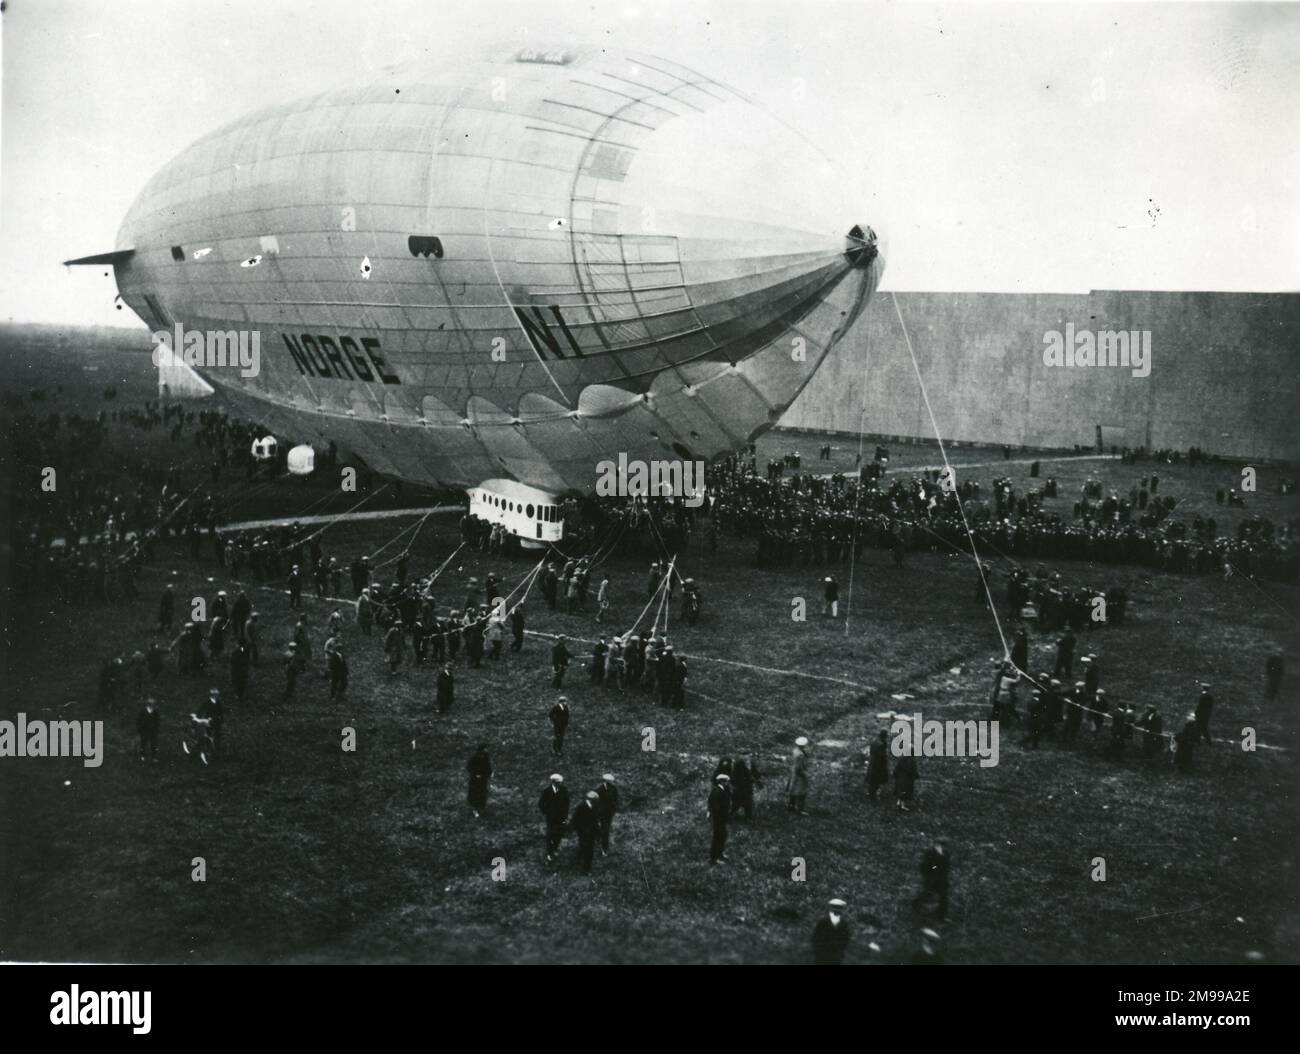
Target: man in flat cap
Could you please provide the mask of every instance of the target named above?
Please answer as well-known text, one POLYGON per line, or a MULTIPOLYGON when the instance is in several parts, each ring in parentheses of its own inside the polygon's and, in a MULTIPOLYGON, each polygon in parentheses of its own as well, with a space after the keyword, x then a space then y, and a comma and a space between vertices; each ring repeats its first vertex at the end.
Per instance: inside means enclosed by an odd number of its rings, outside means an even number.
POLYGON ((1011 652, 1011 661, 1018 671, 1028 672, 1029 666, 1029 644, 1026 630, 1022 627, 1017 630, 1013 642, 1011 652))
POLYGON ((934 901, 936 917, 941 920, 946 918, 948 910, 949 884, 949 858, 945 839, 939 838, 922 855, 919 867, 922 885, 921 891, 913 902, 913 910, 921 910, 928 902, 934 901))
POLYGON ((1143 756, 1147 758, 1156 757, 1163 745, 1163 727, 1161 715, 1154 705, 1150 704, 1137 725, 1143 730, 1143 756))
POLYGON ((1096 689, 1095 693, 1089 694, 1085 686, 1085 697, 1090 700, 1092 711, 1089 716, 1094 728, 1094 733, 1100 733, 1110 712, 1110 706, 1105 689, 1096 689))
POLYGON ((520 600, 511 612, 509 619, 512 637, 512 651, 519 652, 523 647, 525 632, 525 624, 524 601, 520 600))
POLYGON ((1090 697, 1094 695, 1099 688, 1099 666, 1097 656, 1091 653, 1083 657, 1081 661, 1084 667, 1084 675, 1085 689, 1090 697))
POLYGON ((882 729, 871 744, 868 751, 866 781, 869 799, 875 801, 881 787, 887 783, 889 776, 887 733, 882 729))
POLYGON ((610 773, 605 773, 596 788, 599 799, 599 831, 602 855, 607 855, 610 844, 610 837, 613 819, 619 805, 619 795, 614 775, 610 773))
POLYGON ((712 837, 710 849, 710 864, 715 865, 726 860, 724 853, 731 810, 730 777, 725 773, 717 773, 708 798, 707 811, 712 825, 712 837))
POLYGON ((330 684, 329 697, 333 699, 342 697, 347 687, 349 676, 349 668, 341 644, 337 643, 337 638, 332 638, 335 642, 334 647, 327 652, 327 668, 330 684))
POLYGON ((569 662, 569 654, 564 635, 559 635, 552 649, 551 660, 553 676, 552 681, 552 686, 557 689, 561 687, 569 662))
POLYGON ((820 918, 815 925, 812 938, 814 960, 816 964, 834 965, 842 964, 850 939, 850 929, 844 917, 846 902, 838 897, 828 901, 828 912, 820 918))
POLYGON ((224 706, 219 688, 211 687, 208 694, 208 699, 201 705, 201 716, 209 720, 209 728, 212 740, 218 752, 222 745, 222 735, 224 723, 224 706))
POLYGON ((553 862, 563 836, 568 815, 569 801, 568 791, 563 785, 563 776, 557 772, 550 776, 548 785, 542 792, 539 802, 539 811, 543 814, 546 825, 546 863, 553 862))
POLYGON ((158 627, 161 632, 170 632, 173 626, 175 607, 175 596, 173 584, 169 581, 165 585, 159 606, 158 627))
POLYGON ((761 775, 753 756, 747 761, 743 756, 735 760, 730 775, 732 776, 731 785, 733 804, 733 817, 743 812, 746 820, 752 820, 755 788, 761 785, 761 775))
POLYGON ((1053 676, 1072 676, 1073 666, 1073 657, 1076 639, 1072 630, 1067 626, 1063 634, 1057 641, 1057 652, 1056 661, 1053 671, 1053 676))
POLYGON ((560 696, 549 712, 549 719, 553 728, 552 753, 558 757, 563 756, 564 741, 567 731, 571 715, 566 696, 560 696))
POLYGON ((584 798, 574 810, 571 820, 571 826, 578 838, 578 862, 580 871, 584 874, 591 874, 595 845, 600 823, 600 796, 596 790, 587 791, 584 798))
POLYGON ((823 580, 824 605, 823 610, 823 615, 833 618, 838 618, 839 585, 832 576, 825 576, 823 580))
POLYGON ((157 745, 160 722, 160 716, 155 699, 151 697, 146 699, 145 705, 137 717, 137 727, 140 743, 140 761, 150 758, 153 762, 157 762, 157 745))
POLYGON ((1132 712, 1123 703, 1119 703, 1112 709, 1112 731, 1109 752, 1111 756, 1117 759, 1122 758, 1131 735, 1135 718, 1132 712))
POLYGON ((1188 772, 1192 769, 1195 751, 1200 735, 1194 717, 1190 716, 1184 725, 1182 730, 1174 736, 1174 765, 1179 771, 1188 772))
POLYGON ((1046 727, 1049 734, 1054 736, 1064 718, 1064 690, 1060 679, 1050 678, 1045 672, 1041 678, 1042 683, 1049 683, 1049 689, 1046 695, 1046 727))
POLYGON ((915 792, 915 785, 919 778, 919 770, 915 756, 909 752, 898 758, 894 770, 895 793, 896 809, 903 812, 911 811, 908 803, 914 800, 915 792))
POLYGON ((390 675, 396 675, 402 662, 406 643, 403 625, 396 619, 389 627, 384 637, 383 648, 388 664, 390 675))
POLYGON ((305 664, 297 649, 297 643, 290 641, 283 659, 283 665, 285 673, 285 688, 284 697, 286 701, 294 698, 297 682, 305 664))
POLYGON ((471 755, 467 763, 468 784, 467 797, 470 806, 477 819, 486 810, 491 776, 493 770, 486 744, 480 744, 475 753, 471 755))
POLYGON ((246 642, 240 638, 231 654, 230 659, 231 682, 237 702, 242 702, 247 691, 251 667, 251 652, 246 642))
POLYGON ((442 669, 438 674, 436 680, 436 704, 438 713, 445 713, 454 704, 455 684, 455 677, 450 660, 444 660, 442 669))
POLYGON ((1036 689, 1032 692, 1028 708, 1027 737, 1023 744, 1029 747, 1038 748, 1042 731, 1043 731, 1046 703, 1042 691, 1036 689))
POLYGON ((1064 727, 1062 733, 1063 742, 1073 742, 1077 737, 1084 714, 1084 707, 1089 704, 1085 696, 1085 686, 1083 681, 1076 681, 1074 687, 1073 694, 1066 702, 1064 727))
POLYGON ((1195 709, 1195 723, 1197 736, 1207 744, 1211 743, 1209 724, 1215 701, 1210 690, 1212 685, 1202 682, 1201 687, 1201 693, 1197 701, 1195 709))
POLYGON ((1285 656, 1281 650, 1277 650, 1265 659, 1265 696, 1270 701, 1276 699, 1279 693, 1285 667, 1285 656))
POLYGON ((808 754, 809 742, 806 737, 801 736, 796 739, 791 762, 791 770, 787 788, 787 810, 803 815, 809 786, 808 773, 808 754))

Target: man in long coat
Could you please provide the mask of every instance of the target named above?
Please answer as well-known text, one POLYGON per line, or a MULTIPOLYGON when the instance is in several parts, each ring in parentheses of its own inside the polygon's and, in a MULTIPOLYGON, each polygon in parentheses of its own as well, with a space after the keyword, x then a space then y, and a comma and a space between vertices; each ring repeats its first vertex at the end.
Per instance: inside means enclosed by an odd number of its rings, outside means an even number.
POLYGON ((804 814, 809 785, 808 771, 809 761, 808 757, 809 743, 806 737, 801 736, 796 739, 791 761, 790 775, 787 786, 787 810, 793 812, 804 814))
POLYGON ((869 799, 875 801, 880 789, 889 779, 889 771, 887 741, 887 733, 882 730, 869 748, 867 763, 866 783, 869 799))
POLYGON ((481 816, 486 809, 489 789, 489 782, 493 771, 491 762, 485 744, 481 744, 469 759, 467 765, 468 783, 467 796, 468 802, 476 817, 481 816))

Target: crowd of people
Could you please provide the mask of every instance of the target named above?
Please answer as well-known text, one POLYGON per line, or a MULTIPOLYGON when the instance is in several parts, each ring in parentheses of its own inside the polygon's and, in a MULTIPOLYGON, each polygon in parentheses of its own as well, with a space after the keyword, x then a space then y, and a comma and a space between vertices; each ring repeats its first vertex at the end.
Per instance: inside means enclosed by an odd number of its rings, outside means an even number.
POLYGON ((756 541, 756 564, 761 567, 822 566, 860 557, 865 547, 892 551, 899 564, 908 552, 969 552, 968 529, 982 556, 1012 559, 1068 559, 1110 564, 1127 564, 1176 573, 1214 574, 1230 571, 1281 583, 1295 583, 1300 572, 1293 523, 1279 525, 1260 515, 1242 518, 1232 535, 1221 534, 1214 518, 1194 515, 1188 523, 1173 515, 1178 499, 1159 493, 1160 478, 1155 472, 1136 480, 1126 496, 1104 491, 1097 479, 1086 480, 1068 518, 1046 509, 1043 501, 1057 492, 1055 479, 1021 494, 1008 477, 993 479, 987 498, 979 481, 967 478, 959 482, 939 468, 884 480, 887 454, 864 467, 856 480, 841 474, 757 475, 751 459, 732 455, 709 472, 709 508, 720 532, 756 541))
MULTIPOLYGON (((164 715, 151 686, 171 660, 179 674, 208 688, 184 722, 180 750, 200 768, 221 763, 228 695, 240 704, 264 666, 262 618, 248 593, 261 587, 285 598, 268 601, 276 621, 288 614, 292 639, 270 665, 280 678, 279 698, 293 700, 304 677, 317 673, 335 700, 349 692, 351 639, 380 653, 389 676, 400 676, 407 664, 434 669, 430 694, 438 714, 455 706, 457 671, 505 661, 524 650, 529 597, 535 587, 549 611, 579 620, 596 638, 585 666, 591 690, 645 695, 665 708, 687 707, 688 667, 662 628, 669 610, 688 624, 699 619, 704 591, 668 558, 701 537, 715 551, 720 536, 753 541, 759 568, 804 567, 825 571, 825 614, 838 616, 838 586, 832 570, 872 547, 890 550, 899 564, 912 552, 969 552, 968 527, 982 556, 1009 560, 1004 600, 1008 621, 1056 635, 1054 669, 1033 671, 1026 627, 1016 628, 1010 655, 992 669, 990 719, 1023 725, 1025 749, 1075 743, 1085 721, 1110 758, 1122 758, 1136 736, 1144 758, 1170 757, 1176 770, 1189 771, 1197 748, 1208 743, 1214 701, 1207 684, 1182 728, 1168 733, 1156 707, 1139 709, 1106 696, 1095 652, 1074 661, 1078 635, 1094 623, 1100 600, 1108 623, 1123 624, 1129 599, 1123 588, 1068 584, 1042 561, 1072 558, 1206 574, 1227 569, 1289 583, 1297 579, 1292 529, 1258 516, 1243 518, 1232 536, 1221 536, 1213 519, 1179 520, 1156 472, 1147 473, 1122 497, 1087 479, 1068 519, 1044 509, 1057 490, 1054 480, 1022 494, 1008 477, 993 479, 986 498, 979 482, 924 471, 886 481, 887 451, 856 477, 801 473, 797 454, 772 462, 760 478, 752 454, 728 457, 710 470, 707 501, 697 510, 676 499, 567 501, 565 552, 555 547, 509 590, 495 571, 457 587, 442 581, 452 557, 430 572, 412 575, 410 543, 385 560, 328 552, 326 530, 293 522, 245 530, 224 527, 230 511, 212 493, 187 490, 178 468, 126 457, 109 476, 85 469, 59 479, 48 500, 14 517, 12 585, 19 595, 41 592, 62 602, 118 602, 139 597, 141 569, 157 565, 160 543, 182 541, 192 560, 212 559, 227 589, 213 589, 196 614, 190 595, 179 599, 175 571, 160 592, 152 644, 107 659, 99 673, 97 699, 112 714, 134 699, 140 758, 156 762, 164 715), (599 632, 610 606, 609 558, 649 552, 642 617, 621 635, 599 632), (319 627, 303 606, 305 592, 329 608, 319 627)), ((54 414, 20 429, 19 464, 55 464, 51 447, 97 443, 111 422, 146 431, 164 429, 171 443, 184 443, 186 428, 210 462, 209 484, 231 468, 252 478, 261 468, 247 451, 261 430, 218 413, 149 404, 92 418, 54 414)), ((554 772, 538 800, 545 827, 545 860, 554 865, 565 835, 575 834, 577 870, 592 874, 596 852, 609 853, 619 804, 618 780, 609 772, 571 803, 562 773, 554 772)), ((705 796, 711 865, 725 864, 728 829, 736 820, 752 821, 764 774, 754 756, 719 760, 705 796)), ((892 778, 898 811, 915 808, 919 770, 915 758, 890 758, 881 732, 865 750, 865 796, 873 801, 892 778)), ((948 912, 949 864, 946 847, 935 845, 922 857, 922 889, 913 906, 928 924, 939 925, 948 912)), ((805 815, 815 774, 810 743, 802 736, 793 745, 784 782, 786 810, 805 815)), ((850 944, 843 900, 835 899, 813 934, 815 961, 840 962, 850 944)), ((493 770, 488 744, 480 744, 466 762, 467 801, 475 816, 487 815, 493 770)), ((460 544, 513 561, 518 550, 500 530, 465 516, 460 544)), ((552 755, 562 760, 573 716, 563 694, 547 710, 552 755)), ((544 651, 551 687, 561 693, 573 657, 563 634, 544 651)), ((1268 697, 1276 698, 1284 667, 1280 653, 1265 668, 1268 697)), ((941 938, 927 927, 918 961, 936 961, 941 938)), ((991 570, 975 575, 975 603, 990 600, 991 570)))

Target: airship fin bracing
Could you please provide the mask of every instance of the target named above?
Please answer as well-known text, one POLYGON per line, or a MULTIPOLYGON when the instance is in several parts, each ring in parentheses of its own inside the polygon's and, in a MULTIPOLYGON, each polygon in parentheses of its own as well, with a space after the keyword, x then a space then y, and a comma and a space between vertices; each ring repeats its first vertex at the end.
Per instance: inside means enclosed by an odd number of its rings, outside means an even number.
POLYGON ((360 85, 273 107, 221 128, 188 147, 149 182, 123 221, 112 260, 121 297, 156 331, 200 331, 219 340, 250 330, 261 338, 256 375, 201 359, 189 363, 242 412, 295 439, 334 440, 380 472, 433 485, 471 487, 487 479, 508 479, 552 493, 591 490, 600 460, 612 457, 706 459, 736 449, 775 423, 867 302, 885 262, 862 209, 863 187, 845 189, 827 156, 737 91, 665 59, 595 48, 502 49, 470 62, 395 67, 360 85))

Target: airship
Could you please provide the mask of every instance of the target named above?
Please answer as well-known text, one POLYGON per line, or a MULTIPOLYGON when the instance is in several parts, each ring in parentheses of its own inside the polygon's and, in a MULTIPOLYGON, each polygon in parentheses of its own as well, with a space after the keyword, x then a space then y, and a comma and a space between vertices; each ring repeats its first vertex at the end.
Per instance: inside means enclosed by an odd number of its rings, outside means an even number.
POLYGON ((297 442, 335 443, 375 470, 401 479, 468 491, 474 504, 508 511, 510 530, 527 538, 555 537, 559 498, 592 491, 602 461, 707 461, 744 447, 776 422, 865 308, 884 270, 882 243, 861 210, 871 193, 790 125, 732 87, 666 59, 593 45, 542 49, 503 45, 461 60, 442 59, 379 70, 362 84, 267 108, 203 136, 149 180, 121 224, 115 250, 67 262, 112 265, 120 296, 156 334, 185 336, 175 352, 240 413, 297 442), (253 346, 256 368, 235 352, 253 346))

